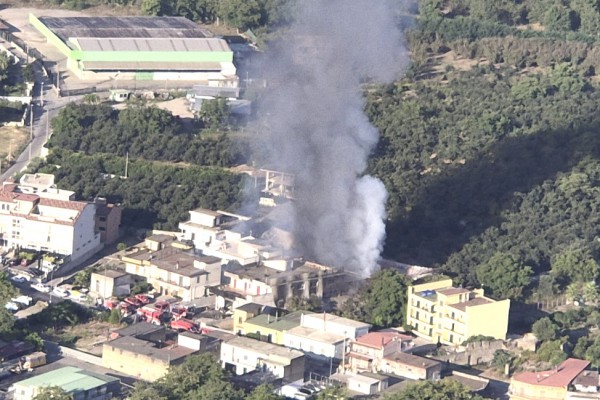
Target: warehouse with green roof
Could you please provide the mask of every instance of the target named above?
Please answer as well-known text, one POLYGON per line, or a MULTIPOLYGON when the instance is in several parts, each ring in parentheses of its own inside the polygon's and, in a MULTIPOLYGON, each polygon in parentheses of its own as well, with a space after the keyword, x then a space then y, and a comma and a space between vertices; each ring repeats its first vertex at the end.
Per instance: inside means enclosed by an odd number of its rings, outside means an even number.
POLYGON ((50 387, 58 387, 62 389, 72 396, 74 400, 106 400, 117 396, 120 391, 120 379, 106 375, 100 374, 74 367, 64 367, 20 381, 14 384, 11 389, 14 400, 32 400, 43 388, 50 387))
POLYGON ((225 40, 213 37, 211 33, 201 28, 191 21, 181 17, 42 17, 29 14, 29 23, 34 27, 55 47, 66 57, 68 68, 79 78, 85 80, 104 80, 108 79, 125 80, 176 80, 195 81, 209 86, 224 87, 238 87, 238 79, 233 61, 233 52, 225 40))

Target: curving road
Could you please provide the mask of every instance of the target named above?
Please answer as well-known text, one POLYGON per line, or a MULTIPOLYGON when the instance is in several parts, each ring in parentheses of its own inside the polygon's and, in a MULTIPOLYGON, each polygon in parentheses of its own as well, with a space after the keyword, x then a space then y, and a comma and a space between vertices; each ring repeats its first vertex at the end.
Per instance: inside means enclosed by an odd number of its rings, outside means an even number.
POLYGON ((43 75, 40 66, 36 64, 35 72, 37 84, 34 90, 32 103, 33 113, 33 139, 17 158, 14 164, 0 175, 0 183, 26 169, 32 159, 40 156, 42 147, 47 142, 47 136, 51 133, 48 118, 52 119, 61 108, 71 102, 80 100, 83 96, 63 97, 58 97, 51 82, 43 75), (42 97, 42 86, 43 88, 43 100, 42 97))

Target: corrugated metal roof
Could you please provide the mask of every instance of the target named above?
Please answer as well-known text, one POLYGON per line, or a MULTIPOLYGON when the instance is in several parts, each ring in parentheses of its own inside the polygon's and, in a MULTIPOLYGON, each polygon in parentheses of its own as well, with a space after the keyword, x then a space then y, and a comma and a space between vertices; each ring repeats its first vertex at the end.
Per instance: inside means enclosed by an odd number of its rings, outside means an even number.
POLYGON ((82 70, 88 70, 124 71, 221 71, 222 69, 221 64, 217 62, 183 62, 175 60, 172 62, 120 62, 112 61, 108 62, 92 61, 87 61, 83 63, 82 70))
POLYGON ((137 51, 152 52, 158 51, 169 52, 232 52, 225 40, 216 38, 111 38, 77 38, 75 41, 80 49, 84 51, 110 51, 117 52, 122 51, 133 52, 137 51))
POLYGON ((193 22, 183 17, 67 17, 63 18, 53 17, 40 17, 40 21, 64 41, 73 37, 113 38, 132 37, 161 38, 169 37, 176 38, 196 38, 211 37, 210 32, 202 29, 193 22))
POLYGON ((110 382, 118 381, 119 379, 108 376, 97 374, 75 367, 65 367, 27 379, 17 383, 16 385, 33 387, 48 386, 58 386, 69 392, 76 390, 86 391, 103 385, 110 382))

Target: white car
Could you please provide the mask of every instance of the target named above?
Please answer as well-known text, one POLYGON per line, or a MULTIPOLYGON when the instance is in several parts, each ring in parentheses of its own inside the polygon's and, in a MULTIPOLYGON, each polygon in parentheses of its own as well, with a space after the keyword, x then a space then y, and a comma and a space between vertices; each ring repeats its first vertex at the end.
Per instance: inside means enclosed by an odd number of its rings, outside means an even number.
POLYGON ((23 275, 18 275, 11 277, 11 280, 16 283, 24 283, 29 281, 29 278, 23 275))
POLYGON ((51 290, 51 288, 47 285, 40 283, 36 283, 31 285, 31 287, 35 290, 40 291, 38 292, 49 293, 51 290))
POLYGON ((51 294, 53 294, 60 297, 69 297, 70 294, 69 291, 61 287, 55 287, 51 294))
POLYGON ((10 311, 14 312, 19 311, 20 308, 19 307, 16 303, 12 302, 9 302, 5 304, 5 308, 10 311))

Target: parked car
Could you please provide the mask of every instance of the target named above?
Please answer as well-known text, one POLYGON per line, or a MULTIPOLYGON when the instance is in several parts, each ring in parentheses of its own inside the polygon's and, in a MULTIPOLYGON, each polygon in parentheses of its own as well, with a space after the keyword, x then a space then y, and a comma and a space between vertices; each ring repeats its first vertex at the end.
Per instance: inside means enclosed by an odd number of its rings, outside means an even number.
POLYGON ((135 297, 128 297, 124 299, 125 302, 137 308, 137 307, 141 307, 143 304, 142 302, 135 297))
POLYGON ((50 286, 40 283, 35 283, 30 286, 35 290, 45 293, 49 293, 51 290, 50 286))
POLYGON ((21 306, 28 307, 34 302, 33 298, 29 296, 22 295, 11 299, 11 302, 16 303, 21 306))
POLYGON ((8 311, 15 312, 19 310, 20 308, 18 304, 14 302, 7 302, 5 305, 5 307, 8 311))
POLYGON ((170 328, 176 330, 180 332, 184 331, 188 331, 194 333, 200 333, 200 329, 198 325, 192 321, 187 319, 182 318, 171 322, 170 324, 170 328))
POLYGON ((74 300, 79 301, 88 301, 89 299, 88 295, 77 290, 71 290, 69 293, 69 297, 74 300))
POLYGON ((12 277, 11 276, 11 280, 16 283, 24 283, 29 281, 29 277, 28 277, 24 275, 17 275, 12 277))
POLYGON ((138 300, 144 304, 144 305, 149 304, 152 300, 153 299, 149 296, 144 294, 136 294, 135 297, 138 300))
POLYGON ((55 287, 52 292, 52 294, 53 294, 60 297, 69 297, 70 294, 69 291, 61 287, 55 287))

